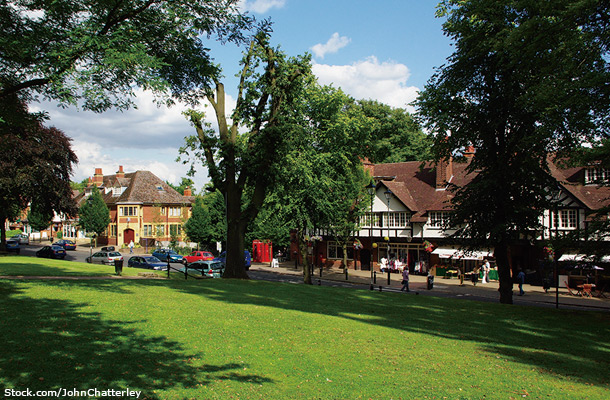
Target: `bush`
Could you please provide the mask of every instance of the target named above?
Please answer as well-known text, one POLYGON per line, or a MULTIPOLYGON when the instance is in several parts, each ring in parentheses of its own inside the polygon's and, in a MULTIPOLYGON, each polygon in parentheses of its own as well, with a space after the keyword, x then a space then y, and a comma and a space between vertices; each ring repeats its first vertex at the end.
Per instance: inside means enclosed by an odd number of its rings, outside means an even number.
POLYGON ((6 237, 9 238, 22 233, 22 230, 18 229, 14 230, 12 230, 6 231, 6 237))

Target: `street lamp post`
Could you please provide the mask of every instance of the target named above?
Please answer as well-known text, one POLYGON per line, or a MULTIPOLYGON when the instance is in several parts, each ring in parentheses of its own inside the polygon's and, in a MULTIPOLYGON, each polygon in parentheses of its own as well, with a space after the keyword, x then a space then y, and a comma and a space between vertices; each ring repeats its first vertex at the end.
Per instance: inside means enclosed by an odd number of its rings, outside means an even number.
MULTIPOLYGON (((388 227, 387 246, 387 257, 389 263, 390 257, 390 240, 389 242, 390 234, 390 200, 392 196, 392 192, 389 188, 388 190, 384 192, 387 202, 387 210, 388 214, 387 223, 388 227)), ((390 285, 390 269, 388 264, 388 269, 387 284, 390 285)))
MULTIPOLYGON (((373 204, 374 196, 376 192, 376 185, 371 181, 369 185, 366 186, 366 188, 370 197, 370 201, 371 207, 370 205, 369 232, 369 237, 371 241, 371 259, 372 257, 372 250, 373 238, 372 234, 373 218, 373 204)), ((372 262, 373 261, 369 260, 369 267, 371 275, 371 289, 373 282, 373 269, 372 262)))

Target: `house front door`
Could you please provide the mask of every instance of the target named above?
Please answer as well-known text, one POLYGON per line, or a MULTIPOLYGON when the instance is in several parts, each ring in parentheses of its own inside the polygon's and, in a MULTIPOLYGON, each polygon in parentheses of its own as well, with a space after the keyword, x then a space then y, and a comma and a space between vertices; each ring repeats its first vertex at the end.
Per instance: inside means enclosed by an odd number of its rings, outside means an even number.
POLYGON ((132 241, 134 241, 135 244, 135 233, 133 229, 125 229, 123 233, 124 240, 124 244, 128 244, 132 241))

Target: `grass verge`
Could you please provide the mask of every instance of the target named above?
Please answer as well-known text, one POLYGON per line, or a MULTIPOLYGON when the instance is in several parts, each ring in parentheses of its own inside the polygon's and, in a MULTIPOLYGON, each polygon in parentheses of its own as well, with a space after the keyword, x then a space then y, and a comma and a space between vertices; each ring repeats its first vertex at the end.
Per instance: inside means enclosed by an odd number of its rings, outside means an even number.
MULTIPOLYGON (((321 398, 344 399, 506 399, 529 398, 562 399, 609 399, 610 315, 602 313, 519 307, 402 294, 254 281, 212 280, 82 280, 46 281, 0 280, 0 329, 4 343, 0 348, 0 387, 17 389, 46 390, 57 388, 115 390, 143 390, 142 399, 208 399, 212 398, 273 399, 321 398)), ((0 257, 0 272, 22 267, 0 257)), ((79 267, 60 262, 59 274, 79 267)))

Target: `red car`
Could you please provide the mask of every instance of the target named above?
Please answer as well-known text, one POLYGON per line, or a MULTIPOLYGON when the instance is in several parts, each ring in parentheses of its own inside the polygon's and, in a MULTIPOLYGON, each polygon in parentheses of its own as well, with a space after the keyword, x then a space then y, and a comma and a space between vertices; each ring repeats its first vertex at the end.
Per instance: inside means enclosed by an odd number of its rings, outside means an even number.
POLYGON ((214 258, 213 254, 207 251, 193 251, 190 255, 186 256, 183 257, 183 261, 184 265, 187 265, 193 263, 193 262, 202 260, 203 261, 213 260, 214 258))

